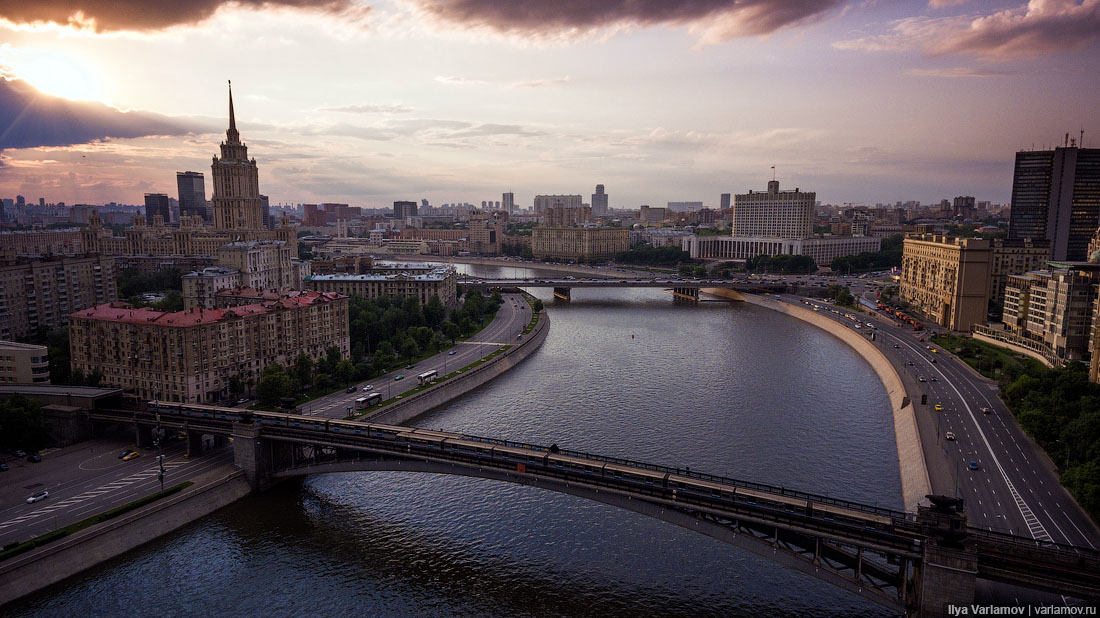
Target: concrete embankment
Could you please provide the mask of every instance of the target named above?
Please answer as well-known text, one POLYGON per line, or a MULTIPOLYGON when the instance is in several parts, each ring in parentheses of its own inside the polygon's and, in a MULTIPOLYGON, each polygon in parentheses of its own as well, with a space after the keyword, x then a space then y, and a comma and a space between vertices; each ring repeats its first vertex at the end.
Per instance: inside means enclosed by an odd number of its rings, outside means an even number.
POLYGON ((869 363, 886 389, 892 408, 903 498, 906 510, 915 511, 918 502, 932 491, 913 403, 907 395, 901 378, 887 358, 863 336, 841 324, 807 309, 755 295, 743 294, 745 302, 790 315, 820 328, 832 334, 851 347, 869 363))
POLYGON ((241 472, 236 470, 228 475, 223 472, 194 480, 195 484, 178 493, 126 514, 80 531, 44 546, 0 563, 0 606, 46 587, 117 556, 203 517, 247 495, 250 489, 241 472))
POLYGON ((474 389, 504 373, 531 355, 539 348, 549 332, 550 322, 546 311, 539 313, 539 319, 535 328, 518 342, 502 354, 495 357, 442 383, 389 405, 384 409, 361 420, 394 425, 404 424, 438 406, 446 403, 474 389))

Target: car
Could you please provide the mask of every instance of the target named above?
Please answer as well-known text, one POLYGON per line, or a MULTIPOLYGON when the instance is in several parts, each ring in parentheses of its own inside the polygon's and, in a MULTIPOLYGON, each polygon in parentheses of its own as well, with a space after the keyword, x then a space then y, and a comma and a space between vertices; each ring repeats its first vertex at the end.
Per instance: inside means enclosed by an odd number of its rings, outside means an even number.
POLYGON ((936 382, 938 381, 936 377, 934 376, 932 376, 928 379, 932 382, 936 382))
POLYGON ((351 386, 347 387, 346 392, 348 393, 352 393, 357 391, 358 387, 353 385, 354 386, 351 386))
POLYGON ((20 450, 16 450, 13 454, 15 457, 20 458, 25 457, 27 453, 24 451, 20 450))
POLYGON ((918 382, 924 383, 926 382, 926 378, 923 376, 919 376, 918 380, 920 381, 918 382))
POLYGON ((456 351, 452 350, 448 352, 448 355, 452 356, 456 354, 456 351))
POLYGON ((978 470, 980 467, 977 461, 971 459, 968 463, 968 468, 971 470, 978 470))
POLYGON ((119 459, 123 459, 128 455, 134 452, 132 449, 124 449, 118 456, 119 459))
POLYGON ((247 403, 250 400, 247 398, 240 398, 242 399, 238 399, 235 403, 235 405, 239 405, 247 403))
POLYGON ((930 357, 929 362, 935 364, 937 362, 935 358, 931 358, 930 357))
POLYGON ((3 462, 0 462, 0 472, 7 471, 9 470, 8 464, 3 462))
POLYGON ((40 463, 42 460, 41 456, 36 453, 32 453, 26 457, 26 461, 32 463, 40 463))
POLYGON ((926 350, 930 350, 932 349, 930 345, 926 345, 926 350))
POLYGON ((404 375, 398 375, 394 377, 394 381, 399 381, 404 379, 404 375))
POLYGON ((414 368, 415 365, 411 364, 405 367, 406 370, 410 370, 414 368))
POLYGON ((919 342, 923 342, 926 340, 922 337, 919 337, 918 340, 919 342))
POLYGON ((123 461, 128 461, 136 458, 141 456, 141 453, 137 451, 132 451, 123 457, 123 461))
POLYGON ((944 408, 943 407, 941 404, 935 404, 934 409, 934 410, 938 412, 942 412, 944 408))
POLYGON ((945 433, 945 438, 949 441, 955 441, 956 437, 954 433, 949 431, 945 433))
POLYGON ((26 503, 34 503, 45 499, 49 496, 48 491, 44 490, 35 493, 26 499, 26 503))
POLYGON ((906 365, 909 366, 914 366, 914 365, 913 361, 906 361, 906 365))
POLYGON ((992 412, 991 408, 987 407, 983 407, 979 410, 984 414, 991 414, 992 412))
POLYGON ((366 391, 373 390, 374 388, 374 386, 369 384, 364 386, 363 385, 363 390, 366 391))

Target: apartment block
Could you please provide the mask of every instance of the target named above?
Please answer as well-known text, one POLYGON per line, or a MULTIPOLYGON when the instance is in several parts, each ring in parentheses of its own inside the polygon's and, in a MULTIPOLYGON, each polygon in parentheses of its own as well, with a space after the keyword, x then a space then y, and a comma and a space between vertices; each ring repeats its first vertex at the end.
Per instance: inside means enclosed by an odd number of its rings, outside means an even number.
POLYGON ((124 303, 107 303, 69 315, 70 345, 73 371, 100 372, 103 385, 117 387, 145 399, 192 403, 214 403, 230 397, 229 382, 233 377, 254 386, 258 383, 264 368, 273 363, 290 364, 301 352, 317 360, 332 346, 338 347, 346 358, 349 354, 348 298, 339 294, 308 292, 294 297, 225 309, 207 310, 200 307, 172 313, 132 307, 124 303))
POLYGON ((75 311, 117 299, 117 291, 114 259, 106 256, 91 255, 81 257, 35 258, 21 257, 0 261, 0 340, 14 340, 66 325, 69 314, 75 311))
POLYGON ((618 253, 629 250, 629 230, 625 228, 608 228, 586 227, 556 228, 539 226, 533 229, 531 243, 533 255, 537 259, 554 258, 568 260, 573 260, 611 257, 618 253))
POLYGON ((987 239, 949 237, 926 234, 909 236, 904 240, 901 278, 899 288, 900 298, 940 325, 956 331, 969 331, 973 325, 985 323, 988 310, 992 252, 991 242, 987 239))
POLYGON ((457 302, 457 276, 454 267, 438 265, 431 265, 422 269, 392 269, 388 272, 376 270, 369 274, 356 275, 352 274, 312 275, 305 280, 306 288, 322 292, 337 293, 349 296, 356 295, 370 299, 388 296, 393 297, 415 297, 423 306, 434 296, 438 296, 445 306, 455 306, 457 302))
POLYGON ((0 341, 0 384, 49 384, 50 380, 48 355, 46 346, 4 341, 0 341))

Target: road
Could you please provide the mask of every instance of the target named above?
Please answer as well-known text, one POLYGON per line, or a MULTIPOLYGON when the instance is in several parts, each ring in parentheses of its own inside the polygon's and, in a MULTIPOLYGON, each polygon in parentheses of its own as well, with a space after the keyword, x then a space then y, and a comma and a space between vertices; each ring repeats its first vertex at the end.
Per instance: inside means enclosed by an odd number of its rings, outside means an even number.
POLYGON ((430 370, 437 370, 440 376, 473 363, 505 345, 518 343, 522 340, 518 338, 531 318, 531 309, 522 294, 502 294, 503 302, 492 322, 469 340, 460 342, 452 349, 418 362, 413 368, 397 370, 357 384, 355 392, 338 391, 303 404, 297 409, 301 414, 340 418, 347 416, 350 407, 354 410, 355 400, 370 392, 381 392, 383 401, 419 387, 416 376, 430 370), (401 380, 394 379, 398 376, 403 376, 401 380))
MULTIPOLYGON (((159 490, 157 454, 155 450, 141 450, 142 455, 130 461, 122 461, 118 456, 123 449, 134 447, 132 443, 119 440, 96 439, 44 454, 41 463, 33 464, 18 460, 8 462, 11 469, 0 477, 0 546, 16 541, 23 541, 135 500, 159 490), (46 489, 50 495, 43 500, 30 504, 26 503, 27 496, 46 489)), ((182 442, 175 442, 164 450, 167 487, 221 469, 226 475, 234 470, 231 446, 209 451, 192 459, 184 458, 185 448, 182 442)))
POLYGON ((916 332, 876 312, 858 314, 826 303, 789 296, 780 296, 783 301, 801 304, 805 301, 822 308, 817 312, 852 329, 857 323, 843 314, 859 315, 863 334, 875 332, 875 343, 895 367, 913 398, 930 474, 939 473, 938 489, 949 494, 954 488, 965 501, 968 524, 1034 538, 1094 548, 1100 546, 1100 533, 1059 482, 1057 473, 1042 450, 1026 436, 998 395, 998 385, 975 374, 961 361, 926 340, 927 331, 916 332), (920 394, 927 394, 927 405, 920 405, 920 394), (979 469, 970 470, 969 461, 975 461, 979 469), (947 431, 954 434, 955 440, 946 440, 947 431), (935 410, 937 404, 943 407, 942 413, 935 410), (876 328, 866 328, 869 320, 876 328))

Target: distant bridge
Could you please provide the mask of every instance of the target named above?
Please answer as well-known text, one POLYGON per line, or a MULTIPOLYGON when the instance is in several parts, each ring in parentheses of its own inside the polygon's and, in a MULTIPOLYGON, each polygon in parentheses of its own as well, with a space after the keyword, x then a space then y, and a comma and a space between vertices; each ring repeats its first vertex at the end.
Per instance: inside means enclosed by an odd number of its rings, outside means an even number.
POLYGON ((513 288, 553 288, 555 296, 564 300, 570 300, 571 288, 657 288, 670 289, 676 297, 697 301, 699 297, 699 290, 706 288, 719 288, 747 292, 786 292, 791 288, 785 283, 768 282, 748 280, 705 280, 682 278, 602 279, 598 278, 577 278, 568 277, 547 279, 531 278, 471 278, 463 279, 463 285, 474 289, 485 290, 513 288))
POLYGON ((233 439, 235 461, 258 491, 284 478, 321 473, 359 471, 398 471, 453 474, 510 482, 569 494, 627 509, 687 528, 776 561, 911 616, 945 616, 947 604, 965 605, 973 602, 975 581, 980 578, 1087 599, 1100 600, 1100 551, 969 528, 960 507, 943 498, 913 514, 789 489, 664 466, 505 440, 397 426, 189 404, 162 404, 142 410, 95 410, 89 414, 94 421, 134 425, 140 443, 149 444, 154 425, 187 432, 189 450, 206 434, 233 439))

